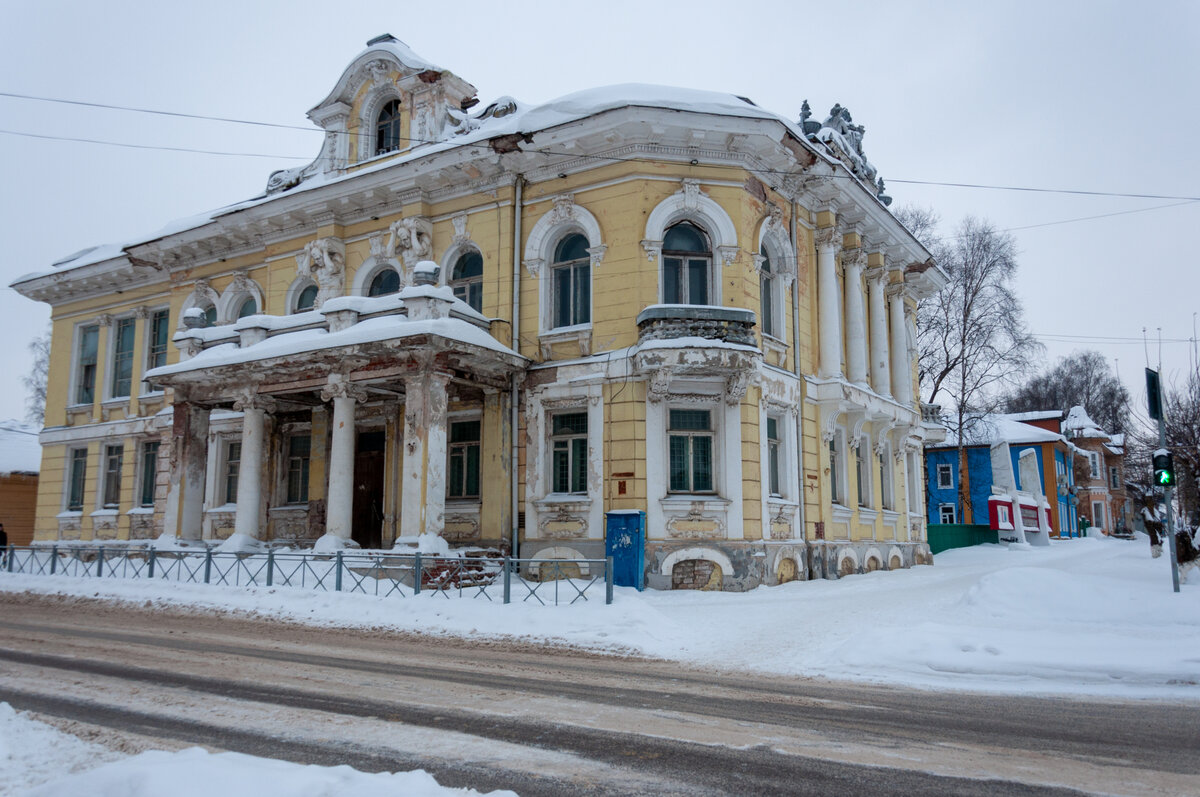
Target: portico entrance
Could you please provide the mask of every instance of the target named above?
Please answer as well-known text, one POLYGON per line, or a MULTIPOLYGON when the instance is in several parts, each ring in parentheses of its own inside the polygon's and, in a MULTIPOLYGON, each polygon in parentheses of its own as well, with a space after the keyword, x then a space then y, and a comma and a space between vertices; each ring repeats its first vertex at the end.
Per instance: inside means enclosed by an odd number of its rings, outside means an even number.
POLYGON ((381 430, 358 431, 354 469, 354 495, 352 521, 352 538, 360 547, 375 549, 382 547, 385 453, 386 432, 381 430))

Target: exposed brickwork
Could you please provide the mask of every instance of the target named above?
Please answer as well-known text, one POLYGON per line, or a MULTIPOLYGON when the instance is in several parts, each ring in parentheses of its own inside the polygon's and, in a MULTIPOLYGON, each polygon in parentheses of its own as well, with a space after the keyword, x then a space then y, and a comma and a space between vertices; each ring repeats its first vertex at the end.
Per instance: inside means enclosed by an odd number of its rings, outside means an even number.
POLYGON ((721 570, 716 564, 707 560, 694 559, 677 562, 672 568, 672 589, 720 590, 721 570))

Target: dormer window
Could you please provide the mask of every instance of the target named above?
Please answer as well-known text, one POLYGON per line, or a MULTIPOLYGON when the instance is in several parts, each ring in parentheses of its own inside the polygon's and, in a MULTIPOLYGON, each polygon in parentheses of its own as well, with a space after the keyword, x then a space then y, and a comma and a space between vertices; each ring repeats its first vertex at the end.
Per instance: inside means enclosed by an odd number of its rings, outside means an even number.
POLYGON ((377 118, 376 127, 376 142, 375 155, 382 154, 400 149, 401 133, 401 126, 400 104, 399 100, 391 100, 383 106, 377 118))

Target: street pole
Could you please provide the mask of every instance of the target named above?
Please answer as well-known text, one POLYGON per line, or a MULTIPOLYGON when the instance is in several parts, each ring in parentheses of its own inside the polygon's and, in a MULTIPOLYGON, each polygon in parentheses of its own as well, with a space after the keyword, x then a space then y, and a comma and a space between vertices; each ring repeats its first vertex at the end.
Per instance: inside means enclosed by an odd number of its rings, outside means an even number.
MULTIPOLYGON (((1163 487, 1166 510, 1166 529, 1169 545, 1173 591, 1177 593, 1180 591, 1177 548, 1173 520, 1173 485, 1167 485, 1163 487)), ((1167 449, 1164 413, 1160 412, 1158 420, 1160 449, 1167 449)))
MULTIPOLYGON (((1158 371, 1147 367, 1146 373, 1148 415, 1158 421, 1159 449, 1152 457, 1157 460, 1160 451, 1165 460, 1165 465, 1172 474, 1169 479, 1164 479, 1163 490, 1166 513, 1166 532, 1168 537, 1173 589, 1176 594, 1180 591, 1179 582, 1177 547, 1173 521, 1173 485, 1173 472, 1167 447, 1164 404, 1158 371)), ((1156 474, 1159 466, 1156 461, 1152 473, 1156 474)))

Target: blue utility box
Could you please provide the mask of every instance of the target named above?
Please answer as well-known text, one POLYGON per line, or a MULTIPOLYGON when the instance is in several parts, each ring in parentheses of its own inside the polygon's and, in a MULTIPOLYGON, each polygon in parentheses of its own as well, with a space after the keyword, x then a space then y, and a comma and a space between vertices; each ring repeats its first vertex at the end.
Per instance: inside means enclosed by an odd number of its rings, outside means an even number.
POLYGON ((613 583, 617 586, 631 586, 640 591, 644 589, 644 573, 646 513, 640 510, 616 510, 606 513, 606 556, 613 558, 613 583))

